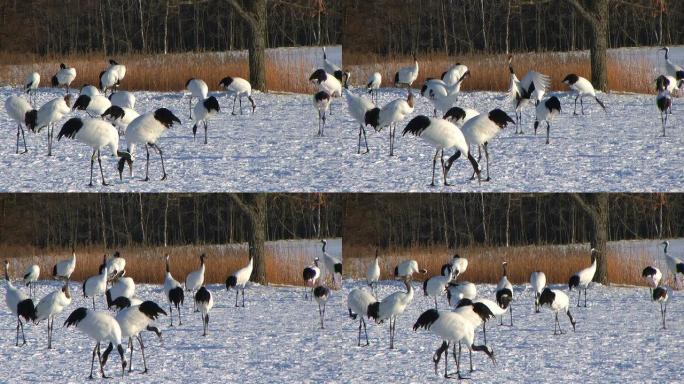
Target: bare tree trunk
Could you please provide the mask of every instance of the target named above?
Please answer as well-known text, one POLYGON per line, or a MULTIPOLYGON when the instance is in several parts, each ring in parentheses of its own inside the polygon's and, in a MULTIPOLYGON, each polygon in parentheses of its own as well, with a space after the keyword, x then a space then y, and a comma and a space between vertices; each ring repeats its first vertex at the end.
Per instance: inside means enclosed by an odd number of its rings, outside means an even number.
POLYGON ((581 4, 579 0, 565 0, 573 5, 582 17, 586 20, 590 27, 591 33, 590 53, 592 73, 592 83, 595 88, 604 91, 608 91, 607 51, 608 43, 608 36, 609 0, 592 0, 587 2, 587 8, 581 4))
POLYGON ((165 9, 164 24, 164 35, 163 40, 164 46, 164 54, 165 56, 168 52, 168 24, 169 8, 169 4, 170 0, 167 0, 166 3, 165 9))
POLYGON ((248 47, 249 55, 250 81, 252 87, 264 92, 267 91, 266 84, 266 60, 265 51, 266 47, 267 7, 267 0, 252 0, 245 3, 246 10, 235 0, 228 0, 229 3, 242 18, 249 25, 250 35, 248 47))
POLYGON ((253 257, 254 267, 250 280, 262 284, 267 284, 266 276, 265 257, 266 226, 267 222, 267 208, 266 195, 262 193, 250 194, 243 195, 232 193, 230 195, 232 199, 245 215, 250 223, 250 228, 248 240, 249 246, 249 254, 252 259, 253 257))
MULTIPOLYGON (((508 0, 507 5, 508 3, 507 10, 506 22, 505 35, 505 53, 509 55, 510 45, 510 32, 509 34, 510 28, 510 22, 511 4, 511 0, 508 0)), ((509 198, 509 208, 510 206, 510 196, 509 198)))
POLYGON ((572 195, 575 200, 590 218, 592 223, 592 231, 590 235, 590 239, 591 247, 597 250, 597 269, 593 281, 603 284, 608 284, 607 258, 606 255, 608 235, 609 202, 607 193, 597 193, 589 195, 585 198, 576 193, 572 195))
POLYGON ((144 245, 146 242, 146 236, 144 223, 143 202, 142 194, 140 193, 138 194, 139 200, 139 212, 140 222, 141 234, 142 244, 144 245))
POLYGON ((144 31, 144 20, 143 15, 142 0, 138 0, 138 6, 140 22, 140 34, 141 40, 142 52, 146 52, 146 45, 144 31))
POLYGON ((506 247, 510 247, 510 218, 511 198, 512 194, 509 193, 507 197, 507 201, 506 220, 505 239, 506 243, 506 247))
POLYGON ((481 10, 482 27, 483 43, 483 49, 484 51, 488 51, 488 45, 486 33, 485 17, 484 4, 484 0, 480 0, 481 10))
POLYGON ((163 232, 164 230, 163 237, 164 247, 168 247, 168 220, 169 200, 170 194, 167 193, 165 196, 165 200, 164 219, 164 225, 163 232))

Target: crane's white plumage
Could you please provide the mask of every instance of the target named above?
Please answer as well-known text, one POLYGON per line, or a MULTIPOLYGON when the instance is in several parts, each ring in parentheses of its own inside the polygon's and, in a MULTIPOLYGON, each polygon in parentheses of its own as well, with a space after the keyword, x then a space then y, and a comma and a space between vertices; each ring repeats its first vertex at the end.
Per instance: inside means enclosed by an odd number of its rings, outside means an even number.
POLYGON ((189 97, 189 105, 188 103, 190 114, 189 119, 192 119, 192 102, 193 98, 197 98, 204 101, 208 96, 208 88, 207 83, 200 79, 191 78, 186 82, 185 87, 188 93, 187 94, 189 97))
POLYGON ((69 279, 75 268, 76 264, 76 257, 75 252, 76 251, 72 250, 72 255, 70 259, 60 261, 55 264, 53 268, 53 274, 52 272, 53 277, 60 279, 69 279))
POLYGON ((368 92, 371 96, 371 99, 375 99, 375 102, 377 102, 377 94, 382 82, 382 75, 378 72, 373 72, 369 77, 366 85, 368 92))
POLYGON ((239 97, 240 114, 242 114, 242 97, 246 95, 252 106, 252 114, 255 111, 256 105, 252 97, 252 88, 250 83, 246 80, 242 78, 238 77, 225 77, 219 82, 219 86, 222 86, 227 93, 228 94, 233 94, 234 98, 232 114, 235 115, 235 109, 236 101, 239 97))
POLYGON ((195 122, 192 129, 193 133, 193 140, 195 140, 197 130, 200 123, 203 123, 204 127, 204 144, 208 144, 207 130, 208 132, 208 121, 221 111, 218 101, 213 95, 205 99, 199 99, 193 110, 193 119, 195 122))
POLYGON ((370 305, 376 302, 375 298, 371 293, 359 288, 355 288, 348 294, 347 301, 347 305, 350 318, 355 319, 359 316, 359 326, 357 346, 360 346, 361 334, 362 325, 364 330, 366 338, 366 346, 369 345, 368 337, 366 327, 366 323, 364 318, 368 318, 368 310, 370 305))
POLYGON ((116 127, 120 135, 124 135, 126 132, 129 124, 133 121, 140 116, 138 112, 132 109, 126 107, 122 107, 115 105, 113 105, 105 111, 101 116, 102 118, 111 123, 116 127))
POLYGON ((47 328, 48 333, 47 337, 48 341, 48 349, 52 349, 52 338, 54 322, 54 318, 58 315, 63 312, 63 310, 71 304, 72 299, 68 280, 66 280, 64 286, 48 294, 41 299, 36 306, 36 317, 35 322, 38 323, 43 320, 47 320, 47 328))
POLYGON ((31 114, 26 123, 29 130, 40 132, 42 128, 47 127, 48 156, 51 156, 52 143, 54 134, 54 124, 61 120, 66 115, 71 112, 72 98, 68 93, 67 95, 53 99, 42 106, 38 110, 35 114, 31 114))
POLYGON ((381 270, 380 269, 379 262, 378 249, 376 249, 375 256, 373 260, 369 264, 367 270, 367 274, 366 276, 368 285, 370 286, 373 292, 375 296, 375 290, 377 287, 378 282, 380 278, 380 274, 381 270))
POLYGON ((113 91, 118 83, 118 72, 111 67, 106 70, 101 72, 99 80, 100 84, 100 88, 101 92, 105 95, 107 94, 107 90, 113 91))
POLYGON ((64 86, 67 94, 69 90, 70 85, 76 77, 77 73, 75 68, 71 67, 67 67, 64 63, 60 63, 60 68, 52 78, 51 81, 53 87, 64 86))
POLYGON ((410 89, 406 99, 401 98, 393 100, 381 108, 374 108, 366 112, 364 119, 365 125, 371 125, 377 133, 385 127, 389 127, 389 136, 390 156, 394 156, 394 144, 396 132, 396 125, 402 121, 414 111, 415 101, 414 97, 410 89))
POLYGON ((671 283, 674 287, 679 287, 681 283, 681 279, 684 278, 684 261, 678 257, 672 255, 668 253, 669 241, 665 241, 660 244, 664 246, 664 251, 666 262, 668 268, 669 276, 671 283))
POLYGON ((40 76, 38 72, 33 72, 28 74, 25 80, 24 85, 24 90, 28 95, 29 99, 32 99, 35 103, 35 94, 40 83, 40 76))
POLYGON ((559 99, 555 96, 553 96, 537 105, 535 112, 536 112, 534 126, 534 132, 536 136, 538 127, 541 122, 546 122, 547 127, 546 128, 547 133, 546 138, 546 144, 549 144, 550 127, 550 123, 557 115, 561 113, 561 107, 559 99))
POLYGON ((124 297, 132 301, 133 297, 134 298, 136 286, 134 280, 130 277, 118 277, 112 284, 111 288, 107 289, 105 293, 108 308, 114 305, 114 303, 119 297, 124 297))
POLYGON ((568 85, 568 86, 576 95, 574 104, 574 108, 573 115, 577 115, 576 110, 577 99, 579 98, 581 106, 581 113, 584 114, 583 103, 583 97, 588 96, 593 97, 602 108, 605 112, 605 105, 597 96, 594 88, 590 81, 583 77, 579 76, 575 74, 568 74, 562 82, 568 85))
POLYGON ((186 276, 185 283, 185 287, 186 291, 194 292, 204 285, 205 271, 206 268, 205 263, 206 255, 202 253, 199 257, 200 261, 200 267, 196 270, 192 271, 186 276))
POLYGON ((535 312, 539 313, 539 298, 543 289, 546 287, 546 276, 544 272, 540 271, 533 271, 530 276, 530 284, 533 291, 535 295, 535 312))
POLYGON ((326 251, 327 241, 322 239, 321 244, 322 242, 323 263, 326 269, 326 279, 328 275, 332 277, 332 287, 338 287, 336 278, 338 274, 341 281, 342 271, 342 260, 338 257, 330 254, 326 251))
POLYGON ((121 275, 125 271, 126 263, 126 259, 121 256, 120 252, 116 251, 111 257, 106 260, 106 265, 109 271, 110 276, 121 275))
POLYGON ((649 286, 652 293, 652 289, 658 287, 662 278, 662 274, 660 270, 656 267, 650 266, 646 266, 642 272, 642 276, 646 282, 649 286))
POLYGON ((513 56, 511 54, 508 59, 510 75, 509 92, 508 90, 507 101, 512 102, 516 115, 516 133, 523 134, 522 125, 522 109, 532 100, 535 105, 540 102, 550 84, 550 77, 535 71, 531 71, 526 74, 521 81, 516 75, 512 65, 513 56))
POLYGON ((26 343, 23 327, 23 323, 20 318, 23 317, 26 322, 31 321, 36 319, 36 312, 33 300, 27 295, 13 285, 9 277, 9 262, 5 260, 5 298, 6 304, 11 313, 17 318, 16 335, 16 341, 15 346, 18 346, 19 334, 20 327, 24 346, 26 343))
POLYGON ((117 106, 124 108, 135 109, 136 98, 134 94, 130 92, 126 91, 119 91, 112 93, 109 97, 112 105, 117 106))
POLYGON ((104 295, 106 290, 109 275, 108 273, 109 269, 105 266, 98 275, 92 276, 88 278, 84 281, 82 286, 83 292, 84 297, 88 298, 92 298, 93 311, 95 308, 95 297, 97 296, 104 295))
POLYGON ((98 356, 102 377, 105 378, 104 366, 106 362, 109 353, 115 345, 120 356, 122 368, 122 378, 127 364, 124 354, 124 350, 121 344, 122 336, 121 327, 114 317, 104 312, 97 312, 81 307, 72 312, 64 323, 66 327, 74 326, 96 342, 92 355, 91 366, 91 370, 89 378, 93 379, 93 367, 96 353, 100 356, 100 347, 101 343, 111 343, 103 355, 101 361, 98 356))
POLYGON ((461 128, 464 137, 468 144, 484 148, 486 162, 487 174, 486 181, 490 181, 489 168, 489 159, 488 148, 490 141, 494 139, 509 123, 516 123, 505 112, 500 109, 495 109, 486 114, 481 114, 474 117, 465 122, 461 128))
POLYGON ((460 87, 463 80, 464 79, 470 76, 470 72, 467 66, 459 63, 457 63, 448 70, 442 74, 441 78, 447 85, 452 86, 456 85, 458 88, 455 89, 456 93, 460 91, 460 87))
POLYGON ((569 291, 576 287, 578 290, 578 303, 577 305, 579 308, 580 304, 581 290, 584 289, 585 295, 585 308, 587 305, 586 301, 587 289, 589 284, 593 279, 596 272, 597 266, 597 251, 592 248, 591 251, 591 256, 592 262, 590 266, 576 273, 570 277, 569 282, 569 291))
POLYGON ((668 75, 674 77, 678 80, 684 79, 684 68, 681 66, 670 61, 669 56, 669 47, 664 47, 660 49, 665 51, 665 58, 666 62, 665 67, 668 75))
POLYGON ((226 281, 226 288, 229 292, 231 288, 236 289, 236 295, 235 306, 238 307, 238 293, 242 290, 242 307, 245 307, 244 297, 244 293, 246 285, 250 278, 253 270, 253 258, 250 256, 248 265, 238 270, 229 276, 226 281))
POLYGON ((27 100, 21 97, 15 96, 9 96, 5 102, 5 109, 9 117, 17 123, 16 145, 16 149, 15 153, 19 154, 19 137, 21 132, 24 145, 24 154, 28 151, 25 137, 24 126, 25 124, 29 130, 28 123, 33 108, 27 100))
POLYGON ((305 288, 305 298, 308 298, 308 292, 310 289, 313 297, 313 288, 316 286, 321 274, 318 262, 319 262, 319 258, 317 256, 314 260, 313 264, 308 266, 303 269, 303 279, 307 288, 305 288))
POLYGON ((468 260, 462 257, 461 258, 459 254, 455 254, 449 262, 441 266, 441 274, 444 276, 449 276, 453 279, 456 279, 467 270, 468 264, 468 260))
POLYGON ((328 93, 332 97, 342 97, 342 83, 333 75, 327 72, 323 69, 318 69, 313 72, 309 79, 309 81, 314 83, 317 87, 317 91, 323 91, 328 93))
MULTIPOLYGON (((508 309, 510 314, 510 326, 513 326, 512 313, 512 308, 511 303, 513 299, 513 289, 512 285, 508 279, 507 274, 507 262, 502 262, 503 273, 498 283, 495 291, 497 304, 503 309, 508 309)), ((503 326, 503 319, 501 316, 501 323, 503 326)))
POLYGON ((540 295, 539 302, 542 307, 546 305, 555 313, 554 335, 563 333, 558 318, 558 313, 562 311, 566 313, 572 325, 574 332, 575 330, 576 323, 569 310, 569 298, 563 291, 547 288, 545 288, 540 295))
POLYGON ((30 296, 33 296, 34 286, 38 279, 40 275, 40 267, 35 264, 28 266, 23 276, 23 281, 25 285, 29 287, 29 292, 30 296))
POLYGON ((146 364, 145 351, 145 346, 140 333, 144 330, 155 332, 160 339, 161 337, 161 332, 154 322, 161 315, 167 315, 163 309, 153 301, 146 301, 137 305, 133 305, 120 311, 115 318, 121 329, 121 335, 122 339, 128 338, 131 350, 129 372, 133 371, 132 369, 133 337, 138 341, 143 359, 144 369, 142 373, 147 373, 148 369, 146 364))
POLYGON ((170 262, 168 253, 165 257, 166 271, 164 283, 164 289, 165 295, 169 303, 169 309, 170 325, 173 326, 173 306, 177 308, 179 325, 182 325, 180 307, 183 303, 184 299, 184 294, 182 286, 178 281, 174 279, 170 271, 170 262))
POLYGON ((104 114, 106 110, 112 106, 111 101, 106 97, 102 95, 98 95, 92 97, 84 95, 80 95, 76 100, 73 106, 73 110, 79 110, 86 111, 89 116, 94 117, 99 117, 104 114))
POLYGON ((98 88, 92 85, 88 84, 87 84, 83 86, 82 87, 78 96, 83 95, 91 97, 97 96, 101 95, 101 94, 98 88))
POLYGON ((112 124, 100 119, 90 119, 72 118, 63 125, 58 135, 58 141, 63 137, 73 139, 89 146, 93 151, 91 158, 90 177, 90 181, 89 185, 92 187, 94 162, 96 155, 100 169, 103 185, 108 185, 105 180, 101 162, 100 151, 109 147, 112 155, 121 159, 118 166, 118 172, 121 179, 125 161, 131 164, 131 155, 127 152, 119 151, 119 136, 117 130, 112 124))
POLYGON ((157 144, 158 139, 170 128, 176 123, 180 124, 181 122, 171 111, 165 108, 160 108, 154 111, 148 112, 139 116, 129 123, 126 132, 126 141, 128 146, 128 150, 133 156, 135 144, 138 144, 144 147, 148 156, 146 159, 146 174, 145 181, 149 180, 149 151, 150 147, 156 150, 160 156, 163 176, 160 180, 165 180, 167 176, 164 165, 162 150, 157 144))
POLYGON ((419 269, 417 261, 413 260, 405 260, 397 265, 394 270, 394 277, 398 279, 402 279, 411 278, 414 273, 424 274, 428 272, 424 269, 419 269))
POLYGON ((414 63, 413 66, 400 68, 395 74, 394 81, 395 86, 404 85, 409 88, 417 78, 419 73, 419 65, 415 54, 413 54, 414 63))
POLYGON ((439 275, 431 277, 423 282, 423 287, 424 295, 430 297, 434 298, 435 308, 438 308, 437 298, 442 296, 446 293, 448 284, 451 280, 451 276, 446 276, 439 275))
POLYGON ((357 96, 345 88, 344 93, 348 108, 350 114, 359 125, 359 129, 357 150, 357 154, 360 154, 361 140, 361 135, 363 134, 366 147, 366 153, 370 152, 369 151, 366 135, 365 127, 366 123, 365 118, 367 112, 375 108, 375 104, 370 100, 362 96, 357 96))
POLYGON ((447 291, 447 295, 448 303, 450 306, 458 304, 459 301, 463 299, 475 300, 477 293, 477 289, 475 284, 471 282, 465 281, 460 282, 452 282, 448 284, 447 291))
POLYGON ((480 175, 479 165, 470 152, 468 144, 465 137, 460 129, 453 124, 445 120, 432 118, 423 115, 413 118, 403 130, 402 135, 410 133, 421 138, 437 149, 433 158, 433 168, 431 186, 435 186, 435 169, 438 156, 440 157, 442 164, 444 183, 446 186, 450 185, 447 180, 448 173, 454 161, 459 158, 462 154, 469 160, 473 168, 475 174, 480 175), (457 151, 444 163, 444 149, 454 148, 457 151))
MULTIPOLYGON (((443 343, 436 351, 433 356, 433 361, 435 364, 435 372, 437 372, 438 365, 443 353, 445 356, 445 365, 444 378, 451 378, 447 371, 448 349, 450 343, 454 345, 454 359, 460 360, 456 356, 456 344, 463 342, 470 350, 485 352, 494 362, 494 355, 492 350, 487 345, 474 345, 474 334, 475 328, 471 322, 463 314, 447 311, 439 311, 435 309, 431 309, 422 313, 413 326, 414 331, 420 328, 425 328, 442 339, 443 343)), ((457 370, 457 377, 461 380, 460 370, 457 370)))
POLYGON ((203 336, 207 335, 209 319, 209 314, 214 304, 213 295, 205 286, 201 286, 197 291, 195 295, 195 305, 199 311, 201 315, 203 323, 203 336))
POLYGON ((326 115, 329 109, 331 102, 331 96, 328 92, 321 90, 314 94, 312 99, 314 107, 318 113, 318 131, 317 136, 324 136, 324 131, 326 119, 326 115))
POLYGON ((119 63, 112 59, 110 59, 109 62, 109 69, 116 73, 118 81, 116 86, 120 85, 118 83, 120 83, 124 78, 126 74, 127 69, 125 65, 119 63))
POLYGON ((377 323, 381 323, 389 319, 390 337, 390 349, 394 349, 394 342, 396 327, 396 321, 398 316, 401 315, 413 299, 414 291, 409 278, 405 278, 404 282, 407 292, 401 291, 395 292, 384 298, 381 301, 372 303, 368 308, 368 317, 374 319, 377 323))

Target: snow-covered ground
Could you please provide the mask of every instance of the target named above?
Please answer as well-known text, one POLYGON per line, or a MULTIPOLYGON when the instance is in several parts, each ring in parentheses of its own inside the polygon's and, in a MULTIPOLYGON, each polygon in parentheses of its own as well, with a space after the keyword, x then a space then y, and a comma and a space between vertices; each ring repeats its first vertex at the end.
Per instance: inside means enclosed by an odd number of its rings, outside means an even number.
MULTIPOLYGON (((358 383, 423 382, 444 381, 433 372, 432 354, 442 341, 425 330, 413 331, 411 327, 421 313, 432 306, 432 301, 417 291, 413 301, 398 321, 395 350, 388 350, 388 324, 368 324, 370 347, 356 347, 358 323, 347 317, 346 296, 351 288, 366 284, 346 280, 342 290, 333 293, 327 308, 326 330, 319 330, 317 304, 303 300, 301 287, 280 287, 248 286, 246 293, 246 309, 233 307, 234 293, 219 285, 209 287, 215 296, 216 304, 211 314, 209 336, 203 337, 200 317, 191 311, 191 302, 185 302, 182 325, 169 328, 167 316, 159 321, 163 334, 163 345, 149 332, 143 334, 150 373, 141 375, 142 362, 136 345, 132 375, 126 375, 125 382, 243 382, 252 383, 275 382, 341 382, 358 383)), ((647 288, 591 287, 588 293, 589 308, 570 308, 577 322, 577 331, 573 334, 566 316, 559 317, 566 335, 553 336, 553 315, 547 311, 534 315, 532 294, 525 286, 514 288, 514 328, 488 325, 488 341, 497 359, 496 366, 480 352, 473 356, 475 371, 470 375, 475 382, 590 382, 613 383, 636 382, 680 382, 681 370, 676 358, 684 349, 684 308, 678 292, 673 293, 668 306, 668 330, 660 330, 659 306, 649 301, 647 288)), ((0 382, 85 382, 88 374, 93 343, 76 330, 61 327, 68 314, 79 306, 88 306, 74 282, 75 299, 73 305, 57 318, 52 351, 46 349, 45 324, 25 326, 28 345, 21 347, 14 347, 16 322, 3 304, 0 316, 0 358, 4 365, 0 373, 0 382)), ((136 288, 138 297, 154 300, 166 307, 160 286, 141 285, 136 288)), ((381 298, 404 287, 399 282, 383 282, 378 290, 381 298)), ((107 374, 120 375, 119 357, 115 353, 107 364, 107 374)), ((58 286, 56 282, 42 282, 37 290, 39 298, 58 286)), ((480 285, 478 296, 494 298, 494 285, 480 285)), ((482 336, 480 329, 475 339, 479 345, 482 336)), ((446 304, 445 298, 438 303, 443 308, 446 304)), ((574 291, 570 297, 572 302, 576 297, 574 291)), ((96 304, 102 309, 103 299, 96 304)))
MULTIPOLYGON (((527 109, 524 119, 526 135, 513 135, 514 127, 509 125, 489 146, 492 181, 480 184, 469 180, 472 170, 466 160, 458 159, 449 176, 452 187, 429 188, 433 149, 414 136, 401 137, 401 131, 409 119, 399 125, 394 158, 388 157, 388 132, 368 132, 370 154, 356 155, 358 125, 349 117, 345 101, 335 100, 324 138, 316 137, 317 117, 308 95, 256 94, 257 111, 254 115, 230 116, 231 104, 223 94, 218 96, 224 111, 209 123, 209 145, 192 141, 192 122, 188 121, 187 102, 181 94, 136 92, 138 111, 147 111, 162 107, 172 109, 183 122, 182 126, 174 126, 158 143, 164 151, 168 179, 160 182, 161 172, 159 158, 152 152, 149 182, 143 182, 145 161, 144 152, 136 155, 133 179, 126 174, 123 181, 118 180, 115 157, 104 156, 103 165, 109 186, 88 188, 90 148, 67 138, 54 142, 53 157, 46 157, 46 133, 27 135, 29 154, 14 155, 16 126, 10 121, 4 108, 0 112, 0 125, 5 133, 0 136, 0 166, 4 171, 0 183, 0 192, 118 191, 171 192, 277 191, 298 192, 321 191, 339 192, 358 191, 523 191, 527 192, 546 191, 681 191, 684 187, 684 136, 679 134, 682 119, 677 112, 677 99, 669 124, 668 137, 661 138, 660 119, 651 95, 600 95, 609 110, 605 114, 592 100, 587 100, 588 115, 572 116, 572 98, 560 93, 564 111, 551 125, 551 145, 544 145, 544 129, 536 137, 532 133, 532 108, 527 109)), ((458 105, 485 111, 506 106, 501 93, 486 92, 463 93, 458 105)), ((380 96, 382 105, 407 93, 396 89, 382 89, 380 96)), ((432 104, 419 96, 414 114, 431 114, 432 104)), ((59 94, 55 90, 43 90, 38 97, 40 105, 59 94)), ((4 99, 17 90, 0 87, 0 99, 4 99)))

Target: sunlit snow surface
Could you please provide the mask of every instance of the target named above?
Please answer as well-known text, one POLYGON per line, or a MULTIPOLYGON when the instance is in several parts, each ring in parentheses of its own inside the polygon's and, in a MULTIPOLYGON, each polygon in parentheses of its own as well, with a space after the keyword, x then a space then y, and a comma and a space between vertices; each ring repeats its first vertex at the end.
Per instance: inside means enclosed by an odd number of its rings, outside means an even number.
MULTIPOLYGON (((413 331, 411 327, 421 313, 432 306, 432 301, 417 291, 414 300, 398 321, 395 350, 388 350, 388 326, 369 323, 368 328, 371 346, 356 347, 357 323, 348 318, 345 301, 349 289, 366 284, 346 280, 343 290, 334 292, 327 309, 326 330, 319 329, 317 304, 302 300, 303 288, 248 286, 246 294, 246 308, 234 308, 234 293, 227 293, 224 286, 210 285, 216 304, 211 314, 210 333, 206 338, 201 336, 201 321, 198 314, 191 313, 192 303, 187 301, 183 313, 184 325, 169 328, 166 316, 159 321, 163 332, 163 346, 151 332, 143 333, 150 372, 143 376, 139 350, 134 355, 134 372, 125 378, 130 382, 350 382, 415 382, 440 381, 440 377, 434 374, 431 356, 442 341, 425 330, 413 331)), ((488 325, 488 342, 495 351, 496 365, 479 352, 474 355, 475 372, 469 375, 477 382, 677 382, 681 380, 681 370, 675 359, 684 349, 684 308, 677 292, 668 305, 668 330, 660 330, 658 305, 648 301, 648 289, 591 287, 588 293, 589 308, 575 308, 575 292, 570 295, 571 310, 577 321, 577 333, 572 333, 566 315, 560 317, 562 328, 569 333, 561 336, 553 336, 553 315, 547 311, 534 315, 532 293, 523 286, 515 286, 514 328, 488 325)), ((2 382, 47 382, 85 381, 88 374, 93 343, 78 331, 61 327, 68 314, 78 306, 90 306, 74 285, 75 303, 57 318, 52 351, 46 350, 45 324, 25 327, 28 344, 22 347, 14 347, 15 320, 4 307, 0 314, 0 353, 4 366, 0 376, 2 382)), ((137 288, 139 297, 155 300, 167 308, 160 286, 141 285, 137 288)), ((403 287, 399 282, 382 282, 379 291, 381 298, 403 287)), ((107 374, 120 375, 119 357, 115 354, 107 364, 107 374)), ((494 285, 479 285, 477 294, 494 299, 494 285)), ((48 288, 43 282, 38 289, 38 297, 57 287, 53 281, 48 288)), ((477 343, 481 343, 481 329, 477 334, 477 343)), ((442 308, 447 301, 444 297, 439 303, 442 308)), ((101 309, 103 299, 96 304, 101 309)))

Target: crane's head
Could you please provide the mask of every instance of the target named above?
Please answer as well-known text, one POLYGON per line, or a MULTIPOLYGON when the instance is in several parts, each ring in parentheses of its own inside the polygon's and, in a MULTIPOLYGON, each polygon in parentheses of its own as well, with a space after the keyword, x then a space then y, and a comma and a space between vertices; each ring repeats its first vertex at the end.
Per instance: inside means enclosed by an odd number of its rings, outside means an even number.
POLYGON ((488 116, 490 121, 494 123, 502 129, 506 127, 509 122, 515 125, 515 121, 505 112, 498 108, 489 112, 488 116))

